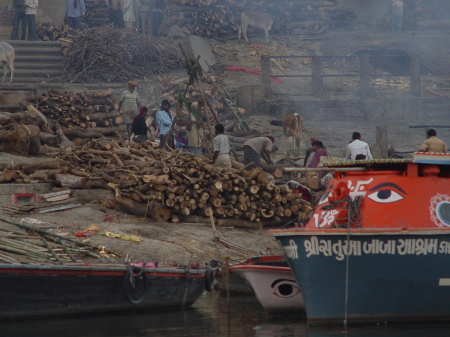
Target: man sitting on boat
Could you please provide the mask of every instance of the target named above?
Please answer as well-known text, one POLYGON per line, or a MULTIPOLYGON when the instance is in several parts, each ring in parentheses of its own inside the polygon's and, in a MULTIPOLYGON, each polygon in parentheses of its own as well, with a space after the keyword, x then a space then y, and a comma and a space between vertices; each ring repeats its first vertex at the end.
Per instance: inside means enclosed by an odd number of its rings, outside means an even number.
POLYGON ((346 159, 349 160, 356 160, 373 159, 369 146, 366 142, 361 141, 361 134, 358 132, 354 132, 352 136, 352 141, 347 147, 346 159))
POLYGON ((447 148, 445 143, 441 140, 436 137, 437 133, 434 129, 430 129, 427 133, 427 138, 422 144, 420 148, 421 153, 422 152, 426 152, 441 153, 447 154, 447 148))

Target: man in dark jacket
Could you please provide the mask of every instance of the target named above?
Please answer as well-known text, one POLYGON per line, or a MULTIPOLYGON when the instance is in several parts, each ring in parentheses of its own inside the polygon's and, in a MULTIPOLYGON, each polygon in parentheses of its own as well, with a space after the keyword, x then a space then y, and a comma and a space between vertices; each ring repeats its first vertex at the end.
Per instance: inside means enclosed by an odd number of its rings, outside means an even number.
POLYGON ((146 116, 148 111, 147 107, 143 106, 144 107, 141 107, 139 111, 139 115, 137 116, 133 119, 132 130, 135 136, 134 138, 134 142, 141 143, 146 140, 147 140, 147 128, 146 124, 145 117, 146 116))
POLYGON ((12 5, 15 11, 15 15, 14 17, 12 34, 10 39, 13 40, 17 40, 18 38, 18 30, 20 22, 21 21, 22 21, 22 25, 21 40, 25 40, 26 32, 26 22, 25 11, 26 9, 25 0, 13 0, 12 5))

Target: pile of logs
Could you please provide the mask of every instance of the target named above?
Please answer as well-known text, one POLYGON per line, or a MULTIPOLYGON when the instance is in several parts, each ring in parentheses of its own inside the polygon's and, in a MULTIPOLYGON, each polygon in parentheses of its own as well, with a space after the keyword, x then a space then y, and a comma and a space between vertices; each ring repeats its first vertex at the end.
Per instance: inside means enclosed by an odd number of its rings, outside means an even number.
MULTIPOLYGON (((326 29, 349 25, 355 20, 356 16, 352 10, 338 7, 334 1, 305 1, 283 0, 276 1, 262 0, 250 0, 244 1, 228 0, 224 1, 210 0, 169 0, 166 10, 167 14, 163 25, 170 26, 175 24, 190 31, 194 34, 209 37, 214 37, 235 35, 240 22, 240 16, 243 11, 253 11, 273 14, 275 18, 273 29, 286 34, 296 34, 312 32, 316 34, 323 33, 326 29), (300 23, 303 26, 295 26, 300 23)), ((253 30, 250 26, 248 31, 250 35, 253 30)))
POLYGON ((127 81, 132 78, 166 73, 183 65, 183 59, 179 50, 172 40, 166 38, 150 39, 130 29, 117 29, 108 25, 98 28, 88 29, 77 34, 70 43, 64 45, 64 52, 67 56, 65 64, 65 76, 69 82, 98 82, 127 81))
POLYGON ((42 23, 37 27, 37 31, 36 31, 38 39, 42 41, 57 41, 62 38, 66 38, 68 36, 69 30, 69 26, 67 25, 58 26, 54 26, 48 23, 42 23))
POLYGON ((85 2, 86 12, 86 16, 83 21, 86 24, 91 28, 96 27, 103 26, 109 23, 109 14, 107 2, 103 0, 86 0, 85 2))
POLYGON ((168 221, 171 217, 174 222, 185 216, 191 215, 208 216, 253 221, 270 220, 275 223, 281 223, 283 218, 297 217, 303 219, 311 209, 308 202, 304 201, 299 194, 294 194, 285 186, 277 186, 272 182, 267 180, 267 176, 260 168, 251 170, 221 169, 212 167, 207 159, 179 150, 168 152, 154 149, 150 143, 134 144, 130 147, 123 147, 115 142, 104 140, 93 141, 71 154, 57 155, 61 161, 70 161, 72 167, 76 167, 72 173, 86 179, 86 184, 94 177, 102 179, 90 181, 92 186, 114 189, 115 199, 110 201, 110 207, 119 205, 123 209, 139 216, 149 216, 158 221, 168 221))
POLYGON ((206 158, 178 150, 169 152, 156 149, 148 142, 140 144, 121 143, 105 138, 91 141, 82 147, 74 147, 70 152, 62 150, 44 163, 37 165, 1 165, 0 182, 8 182, 25 183, 33 181, 54 183, 65 188, 90 189, 108 189, 114 191, 115 198, 105 198, 101 201, 107 206, 118 208, 137 215, 150 217, 158 221, 181 221, 185 216, 194 215, 253 222, 262 221, 279 224, 293 218, 303 219, 311 210, 309 203, 303 200, 300 194, 293 194, 286 185, 276 186, 273 181, 268 181, 267 176, 260 168, 251 170, 223 169, 213 167, 206 158))
POLYGON ((101 138, 105 135, 114 135, 118 132, 124 132, 123 117, 117 110, 119 105, 110 97, 113 93, 113 89, 108 89, 98 92, 94 92, 88 94, 86 90, 73 92, 72 93, 52 89, 42 93, 40 96, 34 96, 27 98, 27 102, 21 103, 29 110, 36 110, 44 116, 47 124, 38 123, 42 130, 41 134, 48 135, 44 140, 41 136, 41 142, 50 146, 56 146, 57 141, 56 136, 62 137, 72 141, 76 145, 82 145, 88 142, 92 138, 101 138), (50 135, 44 133, 50 133, 50 135))

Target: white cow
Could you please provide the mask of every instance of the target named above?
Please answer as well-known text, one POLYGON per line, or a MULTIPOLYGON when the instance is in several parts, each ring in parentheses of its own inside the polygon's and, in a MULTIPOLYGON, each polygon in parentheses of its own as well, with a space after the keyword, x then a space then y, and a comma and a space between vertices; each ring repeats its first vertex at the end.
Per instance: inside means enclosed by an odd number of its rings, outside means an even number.
POLYGON ((268 33, 272 26, 274 21, 272 15, 265 13, 261 13, 246 11, 241 14, 241 24, 239 28, 239 42, 241 39, 241 32, 243 32, 244 37, 247 43, 248 39, 246 33, 247 29, 249 25, 253 27, 262 29, 265 31, 266 43, 269 43, 268 33))
POLYGON ((5 42, 0 42, 0 60, 3 64, 4 74, 2 80, 3 83, 4 81, 6 76, 9 68, 11 74, 10 77, 10 82, 12 82, 14 71, 14 67, 15 51, 13 47, 9 44, 5 42))

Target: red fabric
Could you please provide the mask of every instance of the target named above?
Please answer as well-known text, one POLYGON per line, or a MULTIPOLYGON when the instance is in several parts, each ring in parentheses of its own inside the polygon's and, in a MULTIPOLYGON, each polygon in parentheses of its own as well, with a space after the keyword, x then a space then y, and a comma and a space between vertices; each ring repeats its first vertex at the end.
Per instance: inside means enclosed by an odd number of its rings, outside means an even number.
MULTIPOLYGON (((249 74, 258 75, 262 74, 261 73, 261 70, 257 69, 253 69, 245 68, 237 66, 233 66, 225 69, 227 71, 243 71, 249 74)), ((271 80, 277 83, 283 83, 279 78, 275 77, 271 77, 271 80)))

